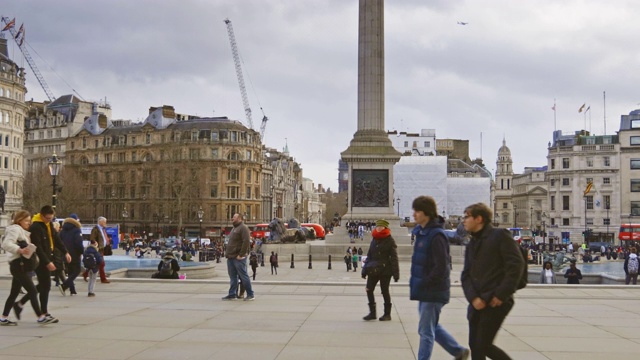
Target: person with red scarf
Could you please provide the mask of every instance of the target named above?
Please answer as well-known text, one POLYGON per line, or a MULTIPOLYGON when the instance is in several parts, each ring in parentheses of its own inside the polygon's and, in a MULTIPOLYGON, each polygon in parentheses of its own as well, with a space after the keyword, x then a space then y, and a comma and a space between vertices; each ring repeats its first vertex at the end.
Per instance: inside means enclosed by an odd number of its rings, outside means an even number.
POLYGON ((396 283, 399 279, 399 267, 397 251, 397 246, 392 236, 389 227, 389 222, 381 219, 376 221, 376 226, 372 232, 373 238, 370 245, 365 264, 362 271, 362 277, 367 279, 366 288, 369 310, 369 314, 362 319, 365 321, 376 319, 376 305, 373 293, 378 282, 380 282, 380 286, 384 300, 384 315, 378 319, 381 321, 388 321, 392 319, 390 315, 392 306, 389 290, 390 281, 392 277, 396 283))

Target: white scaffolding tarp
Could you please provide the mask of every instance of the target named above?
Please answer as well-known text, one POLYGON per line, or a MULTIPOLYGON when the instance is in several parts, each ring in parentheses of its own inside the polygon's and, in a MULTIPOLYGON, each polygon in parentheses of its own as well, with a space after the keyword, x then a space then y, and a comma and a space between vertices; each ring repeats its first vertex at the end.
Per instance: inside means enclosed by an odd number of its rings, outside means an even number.
POLYGON ((412 221, 413 210, 411 206, 413 199, 421 195, 427 195, 433 197, 437 204, 438 212, 447 216, 454 215, 462 216, 466 206, 474 203, 483 202, 490 206, 490 178, 465 178, 459 177, 447 178, 447 157, 441 156, 403 156, 394 166, 394 198, 395 210, 401 218, 410 217, 412 221))

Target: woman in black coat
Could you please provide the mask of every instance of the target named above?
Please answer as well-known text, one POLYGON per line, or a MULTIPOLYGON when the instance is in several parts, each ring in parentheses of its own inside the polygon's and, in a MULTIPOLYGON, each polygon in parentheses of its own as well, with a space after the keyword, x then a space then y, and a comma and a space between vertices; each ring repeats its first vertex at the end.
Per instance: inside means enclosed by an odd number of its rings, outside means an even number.
POLYGON ((397 246, 388 227, 389 223, 385 220, 378 220, 372 234, 373 238, 370 245, 365 264, 362 271, 362 277, 367 279, 366 289, 370 314, 362 318, 366 321, 376 319, 376 305, 373 293, 378 282, 380 282, 381 291, 384 299, 384 315, 378 319, 381 321, 387 321, 391 320, 390 314, 392 305, 390 297, 389 288, 391 277, 393 277, 396 283, 399 279, 399 270, 397 250, 397 246))

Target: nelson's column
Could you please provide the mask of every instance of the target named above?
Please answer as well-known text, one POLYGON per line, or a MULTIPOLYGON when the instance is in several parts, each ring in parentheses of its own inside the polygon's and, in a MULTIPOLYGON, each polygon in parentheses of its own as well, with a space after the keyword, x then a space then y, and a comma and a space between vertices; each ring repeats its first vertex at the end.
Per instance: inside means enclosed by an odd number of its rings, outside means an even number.
POLYGON ((373 220, 381 218, 387 219, 393 228, 399 228, 399 218, 394 214, 393 193, 393 165, 399 161, 401 154, 393 148, 385 130, 384 111, 384 0, 359 0, 358 69, 358 109, 357 130, 347 149, 341 153, 342 160, 346 162, 349 169, 348 210, 342 220, 373 220))

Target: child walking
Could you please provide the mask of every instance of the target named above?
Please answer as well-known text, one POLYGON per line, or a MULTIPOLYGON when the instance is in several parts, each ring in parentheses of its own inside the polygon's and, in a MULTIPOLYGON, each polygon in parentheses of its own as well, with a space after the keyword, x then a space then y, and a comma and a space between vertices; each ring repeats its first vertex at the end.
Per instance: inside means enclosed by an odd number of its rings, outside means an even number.
POLYGON ((98 250, 98 244, 96 240, 92 240, 90 245, 85 250, 83 256, 83 264, 87 271, 89 275, 88 288, 88 297, 95 297, 94 289, 100 264, 104 261, 98 250))

